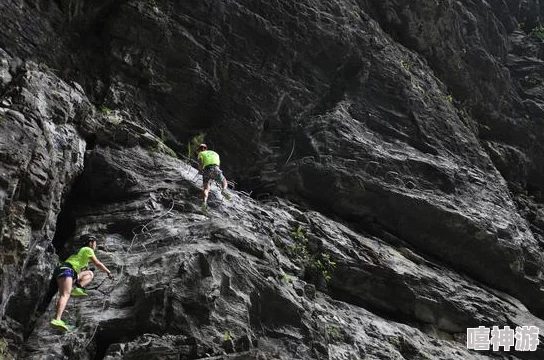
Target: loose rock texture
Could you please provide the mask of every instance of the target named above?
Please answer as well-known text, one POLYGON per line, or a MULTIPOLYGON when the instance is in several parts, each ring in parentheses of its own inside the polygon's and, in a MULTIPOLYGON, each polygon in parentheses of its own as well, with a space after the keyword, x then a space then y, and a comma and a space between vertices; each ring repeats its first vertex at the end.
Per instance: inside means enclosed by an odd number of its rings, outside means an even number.
POLYGON ((544 214, 542 209, 544 91, 543 42, 536 32, 544 7, 539 1, 398 1, 168 1, 11 0, 0 3, 0 262, 0 355, 21 359, 475 359, 543 359, 542 344, 533 352, 478 352, 466 349, 466 328, 482 326, 544 326, 543 274, 544 214), (118 276, 112 283, 98 270, 88 298, 71 299, 64 319, 76 329, 61 335, 49 327, 56 302, 48 283, 56 261, 77 250, 77 235, 90 232, 105 234, 106 242, 96 254, 118 276), (227 178, 236 182, 232 201, 225 201, 214 186, 208 217, 200 213, 200 177, 189 161, 186 144, 198 133, 206 133, 205 141, 220 153, 227 178))
POLYGON ((54 351, 75 358, 87 358, 94 350, 110 359, 133 358, 146 355, 198 358, 225 352, 225 334, 231 334, 232 349, 238 352, 277 354, 284 358, 355 358, 367 355, 398 357, 407 352, 440 359, 452 352, 459 351, 459 359, 469 356, 463 346, 445 340, 436 343, 418 330, 386 320, 335 299, 369 307, 397 320, 410 318, 419 322, 422 328, 448 338, 462 337, 466 327, 483 323, 526 322, 539 325, 542 321, 530 315, 522 305, 484 290, 442 267, 423 260, 418 264, 379 241, 364 237, 316 213, 302 212, 281 200, 262 205, 244 196, 235 196, 234 201, 217 203, 208 218, 195 212, 198 206, 198 182, 194 181, 197 171, 168 157, 136 147, 120 151, 97 147, 88 156, 93 158, 91 169, 99 169, 98 173, 84 171, 85 182, 80 190, 87 194, 91 203, 102 195, 93 186, 102 182, 100 174, 108 173, 118 164, 124 164, 115 177, 127 180, 115 190, 120 199, 113 204, 80 206, 78 226, 95 231, 99 229, 107 235, 106 252, 99 252, 100 258, 119 275, 116 283, 106 283, 91 296, 70 305, 67 321, 78 326, 78 330, 62 337, 68 348, 44 348, 43 343, 57 343, 59 335, 49 328, 48 320, 55 311, 52 304, 29 339, 22 357, 38 359, 54 351), (323 295, 301 280, 305 272, 290 256, 288 245, 293 242, 290 233, 295 225, 304 229, 311 251, 330 254, 338 263, 329 286, 329 296, 323 295))

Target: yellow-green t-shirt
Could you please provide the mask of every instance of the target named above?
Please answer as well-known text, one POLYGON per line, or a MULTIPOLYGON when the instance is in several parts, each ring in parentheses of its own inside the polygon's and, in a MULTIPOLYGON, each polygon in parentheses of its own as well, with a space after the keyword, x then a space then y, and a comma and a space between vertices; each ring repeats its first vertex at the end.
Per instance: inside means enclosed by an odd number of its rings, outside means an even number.
POLYGON ((71 264, 74 270, 78 273, 84 268, 88 266, 89 261, 95 254, 92 248, 88 247, 82 247, 77 254, 72 255, 65 261, 71 264))
POLYGON ((220 164, 220 160, 219 155, 215 152, 211 150, 204 150, 206 151, 201 151, 198 155, 198 159, 202 165, 203 168, 210 165, 215 165, 219 166, 220 164))

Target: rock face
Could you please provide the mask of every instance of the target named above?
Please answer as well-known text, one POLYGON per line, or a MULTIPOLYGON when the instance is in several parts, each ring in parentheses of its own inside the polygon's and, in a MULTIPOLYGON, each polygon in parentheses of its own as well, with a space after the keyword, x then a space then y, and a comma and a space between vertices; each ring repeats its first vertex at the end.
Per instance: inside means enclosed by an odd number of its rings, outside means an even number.
POLYGON ((1 60, 2 107, 0 107, 0 205, 2 209, 2 218, 0 223, 2 251, 0 255, 1 266, 0 277, 2 285, 1 300, 2 314, 10 314, 9 321, 17 321, 18 337, 27 330, 39 299, 54 267, 52 242, 56 229, 56 221, 64 199, 78 175, 83 169, 85 142, 77 133, 76 127, 87 118, 90 105, 84 94, 76 88, 72 88, 53 75, 45 72, 36 65, 12 58, 2 51, 1 60))
POLYGON ((537 30, 544 7, 539 1, 370 1, 152 1, 12 0, 0 3, 0 259, 0 358, 33 359, 507 359, 543 359, 543 344, 534 351, 474 351, 466 348, 467 327, 536 326, 544 330, 543 264, 544 226, 543 196, 544 44, 537 30), (64 317, 75 329, 62 335, 49 327, 56 308, 50 277, 56 262, 77 250, 79 234, 100 233, 107 239, 96 254, 117 276, 112 282, 98 270, 86 298, 71 299, 64 317), (214 185, 208 216, 200 212, 200 178, 186 147, 195 135, 206 133, 205 141, 222 155, 222 167, 234 188, 232 201, 225 200, 214 185))

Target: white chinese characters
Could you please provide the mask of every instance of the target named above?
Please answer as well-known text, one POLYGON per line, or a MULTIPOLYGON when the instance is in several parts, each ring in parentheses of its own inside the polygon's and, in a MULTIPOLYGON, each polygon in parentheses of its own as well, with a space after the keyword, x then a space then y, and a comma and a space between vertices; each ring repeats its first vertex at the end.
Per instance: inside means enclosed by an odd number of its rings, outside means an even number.
POLYGON ((490 329, 480 325, 478 328, 467 328, 467 348, 474 350, 489 350, 491 346, 493 351, 497 351, 501 350, 510 351, 513 346, 516 351, 536 351, 539 343, 539 328, 535 326, 519 326, 513 329, 508 326, 501 328, 494 326, 490 329))

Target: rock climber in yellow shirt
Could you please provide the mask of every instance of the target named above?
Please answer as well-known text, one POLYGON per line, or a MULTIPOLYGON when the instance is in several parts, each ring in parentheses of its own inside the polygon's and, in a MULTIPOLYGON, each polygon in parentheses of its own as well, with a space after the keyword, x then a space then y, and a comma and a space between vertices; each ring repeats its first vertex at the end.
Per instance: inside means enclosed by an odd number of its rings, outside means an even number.
POLYGON ((197 156, 199 170, 201 171, 203 178, 203 197, 202 210, 205 214, 207 210, 207 201, 210 189, 210 181, 214 180, 221 184, 222 188, 221 194, 228 200, 230 200, 231 196, 226 190, 228 186, 227 181, 219 167, 220 163, 219 155, 216 152, 209 150, 206 144, 200 144, 197 148, 198 158, 197 156))
POLYGON ((90 259, 98 268, 107 273, 108 277, 113 278, 109 269, 96 258, 95 253, 97 245, 98 237, 90 234, 80 236, 80 240, 83 246, 76 254, 72 255, 56 267, 53 275, 57 282, 59 296, 56 305, 56 317, 51 320, 51 325, 65 330, 69 330, 68 326, 61 318, 70 296, 88 296, 84 288, 92 281, 94 275, 91 270, 82 270, 87 268, 90 259))

